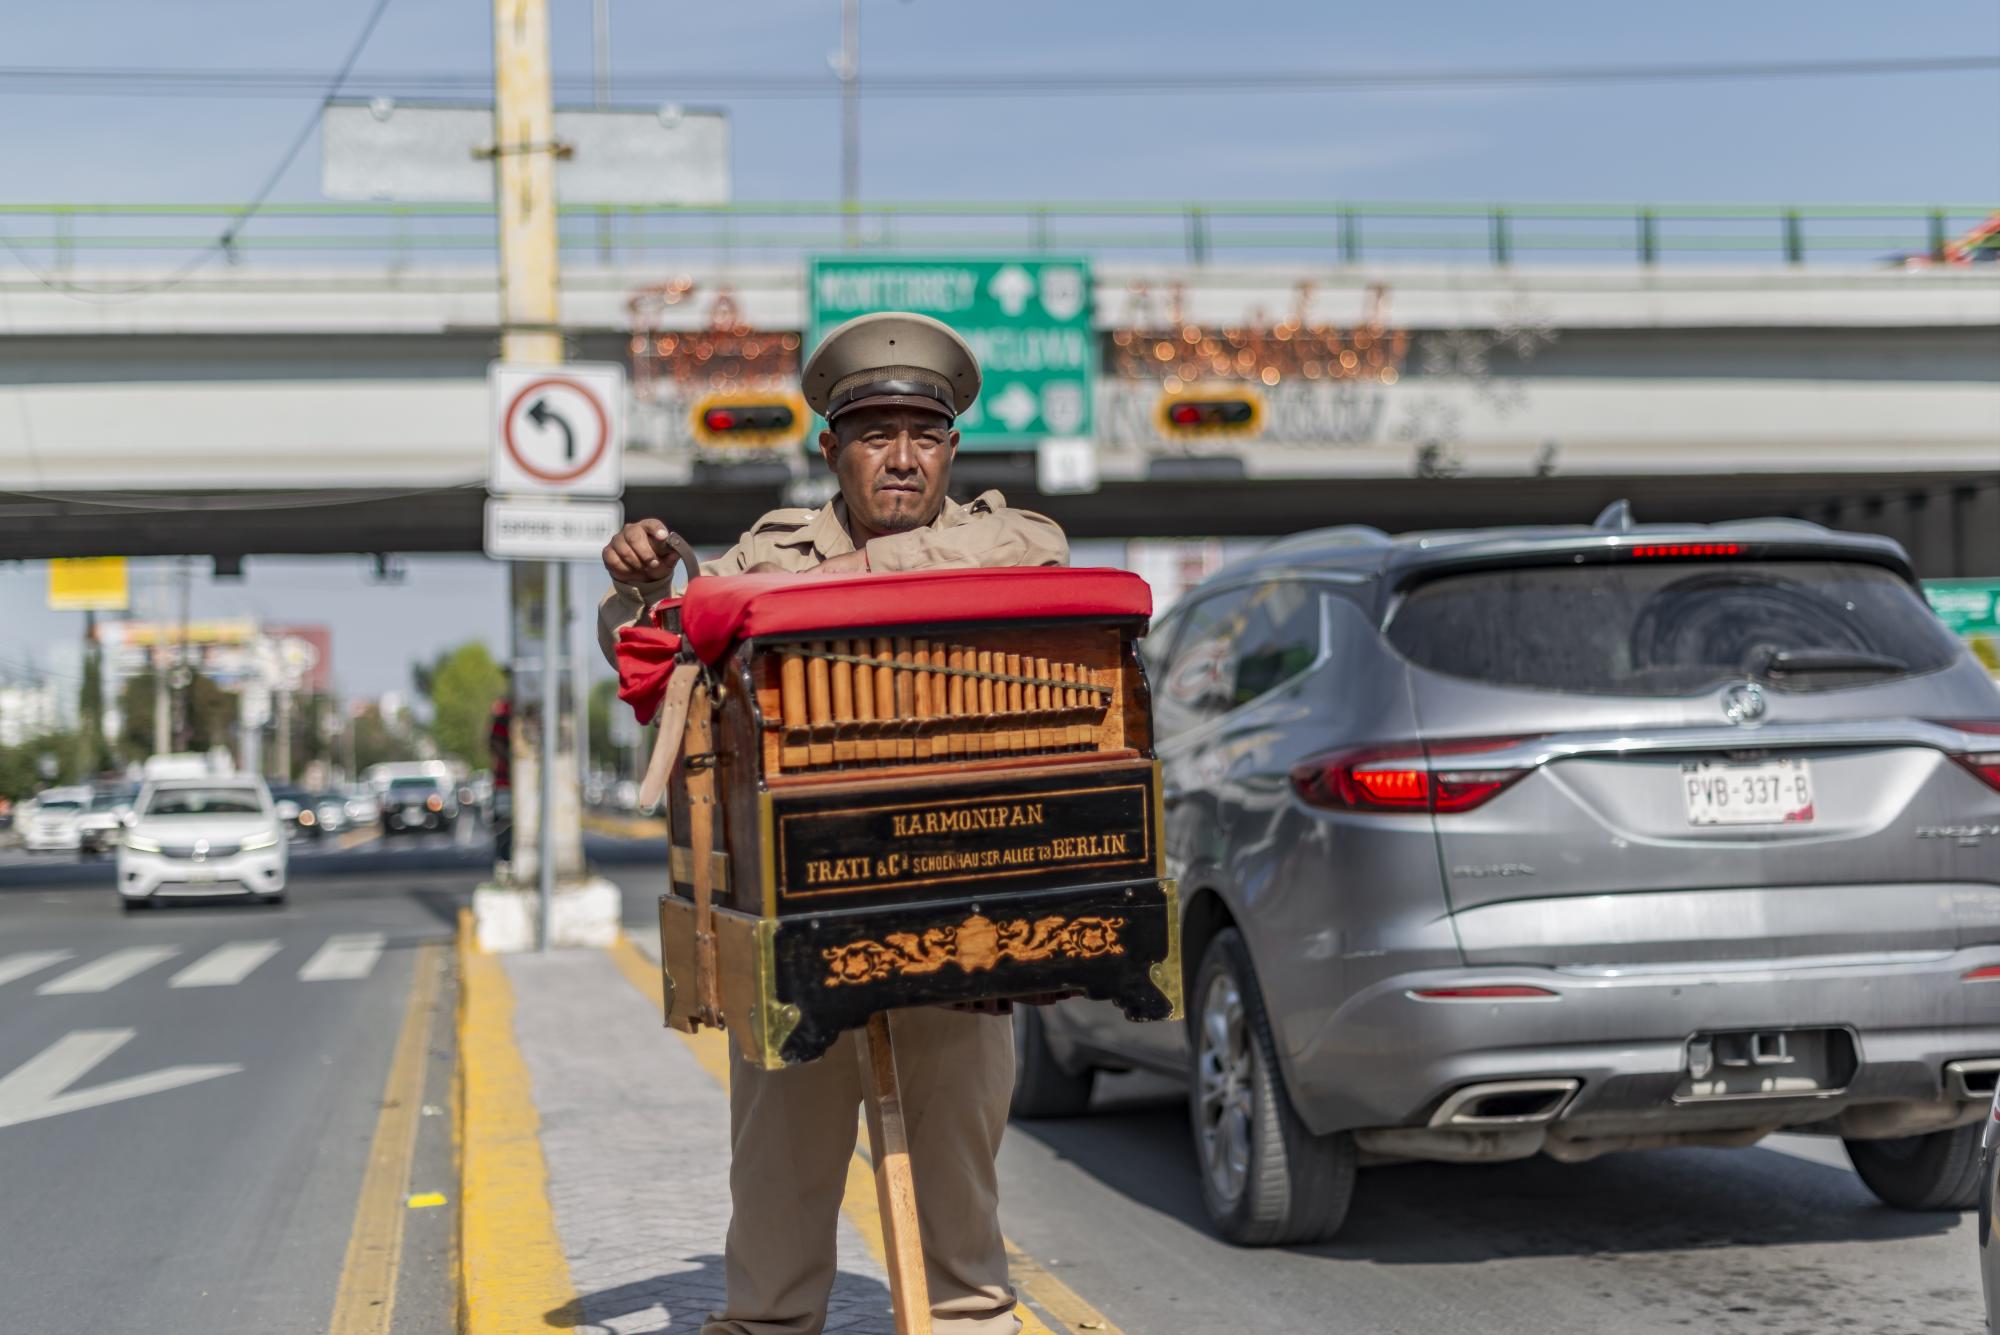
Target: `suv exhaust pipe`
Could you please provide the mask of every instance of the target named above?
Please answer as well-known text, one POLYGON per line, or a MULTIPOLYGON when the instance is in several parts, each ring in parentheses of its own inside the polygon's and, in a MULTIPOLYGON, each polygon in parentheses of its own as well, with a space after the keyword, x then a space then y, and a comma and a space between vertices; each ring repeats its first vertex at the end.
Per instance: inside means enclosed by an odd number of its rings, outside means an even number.
POLYGON ((1991 1100, 2000 1081, 2000 1057, 1958 1060, 1947 1063, 1944 1069, 1946 1098, 1954 1100, 1984 1102, 1991 1100))
POLYGON ((1467 1086, 1449 1095, 1430 1120, 1430 1127, 1495 1128, 1539 1125, 1553 1121, 1568 1105, 1581 1084, 1574 1078, 1488 1082, 1467 1086))

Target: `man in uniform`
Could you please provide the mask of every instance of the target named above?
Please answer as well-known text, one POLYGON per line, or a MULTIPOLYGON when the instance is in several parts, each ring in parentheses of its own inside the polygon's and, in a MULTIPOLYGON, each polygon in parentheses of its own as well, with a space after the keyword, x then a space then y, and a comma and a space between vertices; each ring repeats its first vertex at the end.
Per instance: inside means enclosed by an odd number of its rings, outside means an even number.
MULTIPOLYGON (((977 398, 981 374, 970 348, 944 324, 915 314, 885 313, 851 320, 826 337, 801 372, 805 398, 827 422, 818 446, 839 482, 840 496, 818 509, 780 509, 763 516, 723 557, 702 564, 702 574, 784 572, 813 575, 966 567, 1068 564, 1062 530, 1043 516, 1009 508, 996 490, 961 505, 946 495, 959 435, 952 424, 977 398)), ((862 1094, 856 1035, 849 1034, 820 1060, 773 1072, 748 1067, 731 1046, 732 1215, 726 1246, 727 1308, 703 1326, 703 1335, 818 1335, 836 1271, 835 1239, 862 1094)), ((935 1329, 939 1335, 1011 1335, 1019 1329, 998 1220, 996 1164, 1014 1076, 1011 1023, 1004 1015, 922 1007, 891 1016, 935 1329)), ((600 639, 611 656, 619 628, 643 616, 670 591, 671 560, 661 519, 628 524, 602 553, 614 587, 600 607, 600 639)))

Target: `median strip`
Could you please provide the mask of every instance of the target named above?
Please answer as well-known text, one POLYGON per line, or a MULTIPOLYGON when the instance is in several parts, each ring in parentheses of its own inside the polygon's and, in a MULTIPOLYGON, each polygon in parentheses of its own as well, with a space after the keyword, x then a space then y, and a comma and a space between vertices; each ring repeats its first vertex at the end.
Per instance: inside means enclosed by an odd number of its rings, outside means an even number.
POLYGON ((404 1196, 410 1173, 422 1103, 424 1045, 441 986, 442 950, 437 944, 425 944, 416 950, 410 994, 392 1056, 329 1325, 329 1335, 388 1335, 392 1328, 397 1276, 403 1236, 404 1196))
MULTIPOLYGON (((1011 1277, 1021 1301, 1016 1313, 1023 1325, 1022 1335, 1124 1335, 1103 1314, 1005 1238, 1011 1277)), ((859 1143, 849 1164, 842 1209, 879 1263, 886 1257, 873 1172, 864 1145, 859 1143)), ((623 931, 608 950, 619 971, 663 1015, 664 999, 660 969, 623 931)), ((720 1030, 706 1029, 695 1035, 678 1034, 702 1068, 726 1090, 729 1082, 728 1040, 720 1030)))

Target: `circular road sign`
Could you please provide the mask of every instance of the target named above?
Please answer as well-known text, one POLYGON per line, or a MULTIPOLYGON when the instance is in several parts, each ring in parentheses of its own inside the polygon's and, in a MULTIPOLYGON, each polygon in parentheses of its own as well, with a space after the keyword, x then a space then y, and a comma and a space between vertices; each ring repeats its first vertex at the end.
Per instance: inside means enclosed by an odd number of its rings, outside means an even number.
POLYGON ((556 488, 586 475, 599 463, 610 443, 610 420, 605 407, 582 383, 562 377, 544 377, 530 381, 515 392, 502 413, 502 442, 508 456, 528 476, 556 488))

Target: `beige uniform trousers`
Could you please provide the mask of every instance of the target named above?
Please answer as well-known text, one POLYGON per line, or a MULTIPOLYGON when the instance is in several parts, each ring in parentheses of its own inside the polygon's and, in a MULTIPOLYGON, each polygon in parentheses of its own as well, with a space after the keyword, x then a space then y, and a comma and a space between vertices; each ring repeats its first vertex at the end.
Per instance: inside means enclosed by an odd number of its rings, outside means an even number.
MULTIPOLYGON (((732 1215, 726 1246, 727 1307, 702 1327, 702 1335, 819 1335, 836 1273, 835 1239, 848 1168, 857 1140, 862 1087, 858 1034, 850 1031, 817 1061, 772 1072, 746 1065, 731 1044, 732 1215)), ((904 1109, 934 1323, 938 1335, 1015 1335, 1019 1328, 999 1223, 996 1158, 1007 1116, 1013 1076, 1013 1035, 1009 1019, 928 1007, 893 1012, 890 1019, 904 1109)))

